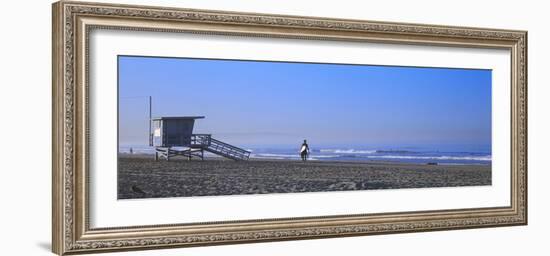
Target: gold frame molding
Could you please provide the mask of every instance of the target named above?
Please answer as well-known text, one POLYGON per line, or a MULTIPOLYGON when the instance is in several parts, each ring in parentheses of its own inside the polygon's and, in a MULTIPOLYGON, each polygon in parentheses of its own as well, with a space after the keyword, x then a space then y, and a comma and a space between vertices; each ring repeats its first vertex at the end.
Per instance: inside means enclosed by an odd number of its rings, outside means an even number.
POLYGON ((352 20, 201 10, 62 1, 53 4, 53 61, 52 65, 53 79, 53 136, 52 187, 53 207, 52 250, 59 255, 90 252, 208 245, 380 234, 504 226, 527 224, 527 31, 520 31, 352 20), (181 224, 100 229, 91 229, 88 220, 88 96, 88 46, 89 32, 94 29, 108 29, 216 34, 262 37, 295 38, 313 40, 336 40, 347 41, 507 49, 511 51, 511 196, 511 206, 486 208, 332 216, 321 216, 297 218, 181 224))

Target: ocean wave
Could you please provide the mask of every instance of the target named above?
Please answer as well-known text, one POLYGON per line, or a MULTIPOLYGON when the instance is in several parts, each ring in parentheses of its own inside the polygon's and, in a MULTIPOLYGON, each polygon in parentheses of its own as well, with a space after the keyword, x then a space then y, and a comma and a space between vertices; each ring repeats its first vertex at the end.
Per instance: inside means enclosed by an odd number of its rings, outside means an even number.
POLYGON ((489 161, 493 160, 491 155, 483 156, 415 156, 393 155, 382 155, 380 156, 366 156, 367 158, 388 159, 401 159, 422 160, 453 160, 474 161, 489 161))
MULTIPOLYGON (((251 158, 272 159, 301 159, 301 156, 298 154, 283 154, 263 153, 260 153, 256 154, 251 154, 250 156, 251 158)), ((326 158, 331 158, 338 157, 340 156, 334 155, 311 155, 307 158, 309 159, 326 158)))
POLYGON ((155 152, 155 148, 151 147, 124 147, 120 146, 118 151, 119 153, 123 153, 128 154, 131 152, 134 154, 154 154, 155 152))
POLYGON ((404 154, 419 153, 417 152, 405 150, 376 150, 376 153, 382 154, 393 153, 400 154, 404 154))
MULTIPOLYGON (((425 156, 391 155, 363 155, 359 156, 355 155, 318 155, 312 154, 314 155, 310 155, 309 159, 338 158, 347 158, 351 157, 371 159, 390 159, 417 160, 444 160, 467 161, 492 161, 492 155, 478 156, 425 156)), ((259 154, 252 154, 250 158, 271 159, 300 159, 300 156, 297 154, 282 154, 263 153, 259 154)))
MULTIPOLYGON (((432 161, 438 161, 450 163, 477 162, 488 162, 492 161, 492 157, 490 153, 460 152, 414 152, 388 151, 357 149, 345 149, 329 148, 327 149, 313 150, 307 159, 314 160, 325 160, 329 161, 336 160, 351 160, 358 161, 363 160, 367 161, 376 160, 392 160, 405 162, 432 161)), ((292 149, 279 152, 272 152, 263 150, 251 149, 247 149, 251 153, 250 157, 260 159, 300 160, 301 158, 298 152, 293 152, 292 149)), ((151 147, 138 145, 134 146, 128 146, 124 145, 119 147, 119 153, 126 154, 130 153, 131 148, 133 154, 155 154, 155 148, 151 147)), ((208 156, 215 156, 212 153, 204 152, 208 156)))
POLYGON ((378 152, 375 150, 365 150, 347 149, 321 149, 320 152, 328 153, 343 154, 372 154, 378 152))
POLYGON ((297 155, 281 154, 266 153, 262 153, 254 154, 254 153, 250 155, 250 157, 257 158, 280 158, 284 159, 293 158, 300 158, 300 155, 296 154, 297 155))

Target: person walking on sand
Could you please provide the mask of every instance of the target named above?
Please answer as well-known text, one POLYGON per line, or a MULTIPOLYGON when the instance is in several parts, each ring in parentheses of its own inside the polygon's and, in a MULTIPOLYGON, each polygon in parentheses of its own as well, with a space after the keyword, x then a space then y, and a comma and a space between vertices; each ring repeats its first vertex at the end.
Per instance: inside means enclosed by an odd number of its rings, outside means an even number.
POLYGON ((306 140, 304 138, 304 141, 302 145, 300 150, 300 154, 302 161, 306 161, 309 153, 309 147, 306 140))

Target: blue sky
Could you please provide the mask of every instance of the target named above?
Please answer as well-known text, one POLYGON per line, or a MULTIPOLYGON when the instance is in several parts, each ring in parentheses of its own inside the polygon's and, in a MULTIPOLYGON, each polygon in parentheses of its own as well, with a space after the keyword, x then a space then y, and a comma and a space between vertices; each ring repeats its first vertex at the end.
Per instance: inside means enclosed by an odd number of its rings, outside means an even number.
POLYGON ((147 144, 148 118, 147 96, 153 96, 153 116, 207 116, 195 124, 195 133, 211 133, 214 137, 238 145, 254 146, 299 144, 305 138, 312 144, 321 146, 356 145, 486 145, 491 145, 491 70, 405 67, 299 63, 142 57, 119 56, 119 144, 147 144))

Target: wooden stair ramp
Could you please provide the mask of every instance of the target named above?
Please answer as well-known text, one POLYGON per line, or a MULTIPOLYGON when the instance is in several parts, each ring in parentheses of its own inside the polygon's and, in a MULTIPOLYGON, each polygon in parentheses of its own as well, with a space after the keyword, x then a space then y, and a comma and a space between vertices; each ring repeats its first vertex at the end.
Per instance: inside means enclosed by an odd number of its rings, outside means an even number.
POLYGON ((216 139, 212 138, 210 134, 192 134, 192 145, 199 146, 206 151, 222 156, 226 158, 231 159, 236 161, 249 160, 250 154, 251 152, 235 146, 229 144, 216 139))

